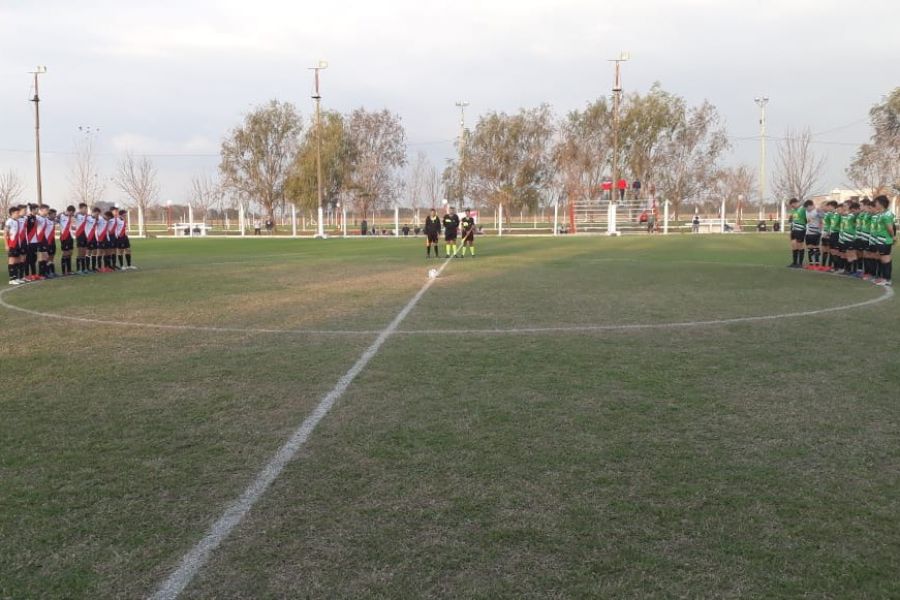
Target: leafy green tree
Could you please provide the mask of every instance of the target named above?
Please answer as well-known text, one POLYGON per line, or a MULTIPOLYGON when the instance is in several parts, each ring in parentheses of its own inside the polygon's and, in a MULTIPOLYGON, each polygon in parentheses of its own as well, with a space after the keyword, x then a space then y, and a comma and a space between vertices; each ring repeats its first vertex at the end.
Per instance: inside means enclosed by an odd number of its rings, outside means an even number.
MULTIPOLYGON (((549 106, 545 104, 533 109, 523 109, 512 115, 494 112, 480 118, 473 133, 467 138, 464 163, 462 167, 467 191, 492 207, 502 203, 511 209, 524 210, 537 208, 553 176, 552 150, 551 142, 555 131, 552 114, 549 106)), ((453 182, 460 166, 454 159, 445 170, 444 179, 449 184, 453 182)), ((453 197, 452 190, 447 191, 453 197)))
POLYGON ((373 112, 360 108, 353 111, 346 119, 346 136, 350 147, 349 160, 344 164, 348 171, 348 191, 352 196, 359 212, 366 214, 371 210, 380 206, 388 206, 398 200, 403 184, 399 171, 406 163, 406 142, 405 131, 399 116, 386 110, 373 112))
MULTIPOLYGON (((325 205, 337 203, 349 177, 349 169, 353 161, 353 149, 347 134, 344 117, 340 113, 328 111, 321 114, 321 153, 323 181, 323 201, 325 205)), ((285 190, 286 199, 300 208, 310 210, 315 209, 318 205, 317 153, 315 121, 305 131, 298 151, 291 167, 285 190)))
POLYGON ((873 132, 869 142, 860 147, 846 171, 849 178, 858 189, 867 193, 872 190, 876 193, 890 193, 892 187, 894 193, 900 193, 900 87, 893 90, 882 102, 872 107, 869 114, 873 132))

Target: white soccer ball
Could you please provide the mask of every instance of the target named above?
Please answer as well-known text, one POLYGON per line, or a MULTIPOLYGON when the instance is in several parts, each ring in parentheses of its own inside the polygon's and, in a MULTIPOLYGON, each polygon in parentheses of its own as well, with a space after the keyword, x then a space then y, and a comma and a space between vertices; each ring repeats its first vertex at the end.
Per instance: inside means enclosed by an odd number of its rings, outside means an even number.
POLYGON ((428 277, 431 279, 435 279, 438 275, 438 270, 433 268, 428 271, 428 277))

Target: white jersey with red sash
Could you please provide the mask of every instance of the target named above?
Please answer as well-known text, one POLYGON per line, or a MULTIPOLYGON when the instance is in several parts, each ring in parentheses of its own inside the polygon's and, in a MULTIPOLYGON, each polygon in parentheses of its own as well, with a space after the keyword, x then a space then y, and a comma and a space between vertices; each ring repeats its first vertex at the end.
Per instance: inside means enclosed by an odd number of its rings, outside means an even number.
POLYGON ((111 239, 116 236, 115 231, 115 223, 117 219, 114 217, 108 220, 107 229, 107 237, 111 239))
POLYGON ((18 223, 18 241, 20 246, 24 246, 27 244, 26 227, 26 217, 22 216, 17 219, 18 223))
POLYGON ((8 250, 15 250, 19 245, 19 224, 18 219, 8 218, 5 223, 5 227, 4 229, 6 246, 8 250))
POLYGON ((105 242, 107 239, 107 220, 102 215, 96 219, 95 230, 95 237, 98 242, 105 242))
POLYGON ((71 229, 72 225, 72 217, 67 214, 63 214, 59 216, 60 236, 60 240, 65 241, 70 239, 72 235, 71 229))
POLYGON ((74 216, 75 230, 75 236, 78 237, 85 235, 86 237, 86 223, 88 215, 80 212, 74 216))
POLYGON ((44 240, 43 234, 45 218, 39 215, 34 215, 31 221, 26 221, 26 239, 28 244, 35 244, 42 243, 44 240))
POLYGON ((115 234, 116 238, 122 239, 127 236, 127 224, 124 218, 120 217, 115 217, 115 234))
POLYGON ((85 215, 84 231, 86 238, 90 243, 96 240, 95 233, 95 228, 97 223, 97 219, 91 215, 85 215))
POLYGON ((44 241, 47 245, 51 245, 55 244, 56 239, 55 234, 56 225, 56 221, 50 218, 46 218, 43 233, 44 237, 44 241))

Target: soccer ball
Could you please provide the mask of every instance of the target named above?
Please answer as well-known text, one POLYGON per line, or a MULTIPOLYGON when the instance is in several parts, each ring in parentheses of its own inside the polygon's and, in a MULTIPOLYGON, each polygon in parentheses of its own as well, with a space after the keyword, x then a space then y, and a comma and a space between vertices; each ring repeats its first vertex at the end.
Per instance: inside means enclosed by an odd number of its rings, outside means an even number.
POLYGON ((428 277, 431 279, 435 279, 438 275, 438 270, 433 268, 428 271, 428 277))

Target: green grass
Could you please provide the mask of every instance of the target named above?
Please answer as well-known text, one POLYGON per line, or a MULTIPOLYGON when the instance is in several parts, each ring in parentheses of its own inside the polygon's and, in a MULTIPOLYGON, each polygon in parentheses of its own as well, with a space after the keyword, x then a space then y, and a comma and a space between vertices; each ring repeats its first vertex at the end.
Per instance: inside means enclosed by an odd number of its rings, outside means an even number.
MULTIPOLYGON (((894 299, 857 309, 805 317, 677 328, 579 331, 578 326, 668 323, 816 310, 875 299, 882 291, 860 281, 785 269, 786 241, 780 236, 677 236, 669 238, 480 238, 478 258, 453 261, 321 424, 300 453, 187 589, 184 597, 471 597, 475 598, 816 597, 888 598, 900 596, 900 439, 898 302, 894 299), (485 332, 530 327, 576 328, 538 334, 485 332)), ((143 597, 150 593, 374 338, 374 333, 324 335, 303 330, 377 331, 386 326, 426 280, 421 240, 146 240, 134 244, 139 271, 41 283, 3 294, 3 301, 45 313, 136 323, 280 330, 272 333, 163 329, 67 321, 0 310, 0 597, 143 597)))

